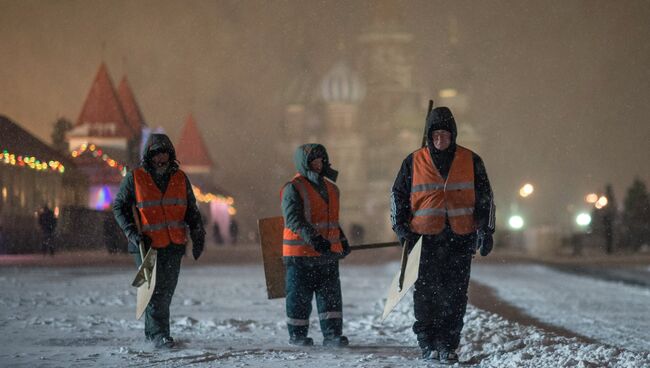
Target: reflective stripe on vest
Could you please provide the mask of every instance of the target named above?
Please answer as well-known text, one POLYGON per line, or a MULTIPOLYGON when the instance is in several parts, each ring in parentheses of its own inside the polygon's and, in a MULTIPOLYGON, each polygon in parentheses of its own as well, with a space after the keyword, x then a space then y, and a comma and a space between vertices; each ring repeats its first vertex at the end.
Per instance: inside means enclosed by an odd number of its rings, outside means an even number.
POLYGON ((151 238, 153 248, 165 248, 171 243, 183 245, 187 242, 186 225, 184 221, 187 206, 187 191, 185 174, 180 170, 171 175, 166 192, 162 193, 155 183, 151 175, 141 167, 133 171, 136 196, 136 205, 139 212, 142 225, 142 232, 151 238))
MULTIPOLYGON (((297 174, 291 182, 297 190, 302 200, 305 218, 325 239, 329 240, 332 245, 330 249, 333 252, 340 253, 344 251, 340 240, 339 207, 339 194, 338 189, 334 184, 327 180, 325 180, 328 196, 328 202, 326 202, 314 187, 309 183, 307 178, 297 174)), ((295 233, 285 226, 283 233, 283 256, 287 257, 296 256, 318 257, 320 254, 314 250, 312 246, 308 245, 300 235, 295 233)))
POLYGON ((441 176, 438 170, 433 163, 429 149, 425 147, 413 152, 413 165, 411 195, 411 207, 413 215, 410 224, 411 229, 418 234, 439 234, 445 228, 445 219, 448 218, 452 231, 457 234, 468 234, 476 230, 474 218, 475 199, 474 184, 474 171, 472 151, 458 145, 446 182, 441 176))

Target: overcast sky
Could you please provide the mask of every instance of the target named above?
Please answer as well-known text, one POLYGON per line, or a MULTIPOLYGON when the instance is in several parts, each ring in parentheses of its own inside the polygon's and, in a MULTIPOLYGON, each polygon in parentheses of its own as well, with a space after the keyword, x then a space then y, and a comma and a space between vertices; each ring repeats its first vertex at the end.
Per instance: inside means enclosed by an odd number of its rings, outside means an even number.
MULTIPOLYGON (((283 110, 279 97, 294 71, 305 61, 319 74, 356 46, 356 38, 370 20, 376 2, 332 1, 0 1, 0 111, 48 143, 52 122, 61 116, 76 120, 100 63, 105 61, 116 85, 126 73, 147 123, 165 128, 174 141, 187 115, 193 112, 218 166, 220 184, 235 193, 241 207, 254 218, 279 214, 279 188, 288 178, 274 178, 268 158, 283 110)), ((498 198, 499 216, 506 216, 517 188, 527 180, 538 185, 531 206, 543 218, 570 217, 565 208, 590 191, 602 190, 606 183, 612 183, 620 198, 635 176, 650 181, 650 21, 650 1, 480 1, 396 1, 405 30, 414 34, 413 51, 417 83, 427 86, 438 80, 436 64, 446 61, 449 16, 458 19, 458 55, 471 73, 471 119, 485 140, 481 151, 498 198)))

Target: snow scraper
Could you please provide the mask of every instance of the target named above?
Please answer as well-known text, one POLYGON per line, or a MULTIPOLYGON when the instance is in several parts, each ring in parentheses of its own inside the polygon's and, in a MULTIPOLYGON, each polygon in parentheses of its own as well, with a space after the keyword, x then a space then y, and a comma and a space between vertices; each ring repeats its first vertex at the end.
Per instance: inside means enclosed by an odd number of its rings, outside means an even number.
MULTIPOLYGON (((141 239, 139 246, 140 254, 142 262, 132 283, 132 286, 137 287, 136 310, 136 319, 140 319, 144 312, 152 296, 156 282, 156 276, 157 250, 153 248, 150 248, 145 255, 145 246, 143 241, 141 239)), ((139 216, 135 207, 132 208, 135 222, 139 233, 141 233, 141 225, 139 220, 139 216)))
MULTIPOLYGON (((420 237, 414 247, 411 242, 407 241, 403 244, 403 248, 400 269, 399 273, 395 276, 388 290, 384 310, 381 321, 383 322, 390 313, 414 284, 418 277, 422 242, 422 237, 420 237)), ((427 132, 429 119, 434 105, 433 100, 429 100, 427 112, 425 120, 425 127, 422 140, 421 147, 425 147, 427 140, 427 132)))
MULTIPOLYGON (((285 297, 285 268, 282 259, 282 239, 284 224, 282 215, 274 217, 259 219, 258 224, 260 239, 260 244, 262 252, 268 299, 282 298, 285 297)), ((373 249, 398 246, 399 242, 388 242, 384 243, 379 243, 355 245, 350 245, 350 250, 353 252, 358 250, 373 249)))
POLYGON ((411 288, 417 280, 419 272, 419 267, 422 243, 422 238, 421 236, 409 254, 410 243, 406 242, 403 247, 402 258, 400 272, 396 274, 391 283, 387 293, 386 302, 381 320, 383 322, 386 318, 411 288))

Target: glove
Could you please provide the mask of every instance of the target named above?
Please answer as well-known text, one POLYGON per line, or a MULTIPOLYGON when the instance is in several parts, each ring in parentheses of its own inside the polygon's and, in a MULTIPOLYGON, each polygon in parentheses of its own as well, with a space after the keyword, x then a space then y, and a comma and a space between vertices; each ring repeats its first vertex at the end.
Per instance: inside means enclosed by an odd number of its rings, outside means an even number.
POLYGON ((330 253, 331 251, 331 243, 321 235, 319 235, 312 239, 312 244, 317 253, 323 254, 330 253))
POLYGON ((132 243, 139 247, 141 240, 144 244, 144 248, 145 252, 149 250, 151 248, 152 240, 149 236, 135 232, 134 232, 129 235, 128 240, 132 243))
POLYGON ((132 223, 127 225, 124 231, 126 237, 129 242, 136 245, 136 247, 139 247, 140 241, 144 241, 146 250, 150 247, 152 242, 151 238, 139 232, 135 224, 132 223))
POLYGON ((476 250, 477 248, 482 256, 486 256, 492 251, 493 245, 493 238, 492 234, 481 230, 477 231, 476 250))
POLYGON ((347 240, 342 240, 342 242, 343 252, 340 254, 339 259, 343 259, 348 256, 351 252, 351 249, 349 244, 347 240))
POLYGON ((419 239, 420 235, 415 233, 411 231, 409 226, 407 225, 401 225, 394 228, 394 229, 398 237, 401 244, 403 245, 405 241, 408 241, 414 244, 419 239))
POLYGON ((205 239, 205 231, 201 228, 199 228, 190 232, 190 236, 192 240, 192 254, 194 259, 197 260, 203 252, 205 239))

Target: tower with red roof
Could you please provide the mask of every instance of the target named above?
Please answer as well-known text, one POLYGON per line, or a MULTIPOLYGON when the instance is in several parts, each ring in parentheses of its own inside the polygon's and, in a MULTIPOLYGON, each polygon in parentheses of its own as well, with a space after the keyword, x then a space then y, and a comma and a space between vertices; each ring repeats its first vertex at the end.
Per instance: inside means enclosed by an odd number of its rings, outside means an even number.
POLYGON ((87 175, 90 179, 90 207, 99 208, 107 208, 118 189, 124 171, 120 170, 124 164, 133 167, 139 162, 139 151, 142 129, 145 125, 143 117, 127 79, 124 77, 116 91, 107 67, 101 63, 74 127, 67 135, 70 150, 76 159, 76 163, 87 175))
POLYGON ((181 131, 180 138, 175 146, 177 158, 181 164, 181 168, 188 174, 211 175, 213 167, 213 162, 210 157, 206 146, 193 115, 190 113, 181 131))

